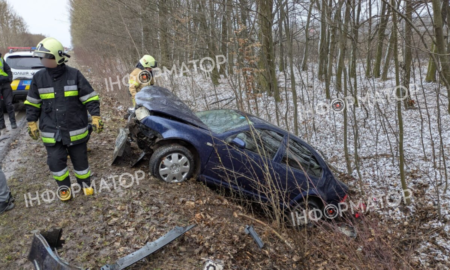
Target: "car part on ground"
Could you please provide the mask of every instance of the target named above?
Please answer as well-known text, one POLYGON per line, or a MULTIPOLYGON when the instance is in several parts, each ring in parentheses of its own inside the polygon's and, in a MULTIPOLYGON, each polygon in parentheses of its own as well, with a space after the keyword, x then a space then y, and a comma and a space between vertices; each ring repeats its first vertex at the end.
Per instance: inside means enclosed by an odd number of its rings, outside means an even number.
POLYGON ((253 238, 261 250, 264 246, 264 244, 262 240, 256 232, 253 227, 253 226, 246 225, 245 229, 245 233, 248 235, 249 233, 253 238))
POLYGON ((165 246, 178 238, 196 226, 196 224, 185 227, 176 227, 163 236, 156 240, 152 242, 148 242, 145 246, 138 250, 118 260, 115 264, 111 265, 106 265, 101 268, 101 270, 117 270, 124 269, 132 265, 141 260, 165 246))
POLYGON ((63 241, 61 241, 62 229, 53 229, 53 230, 40 234, 39 232, 35 232, 30 251, 28 256, 28 260, 32 262, 36 270, 45 270, 49 269, 56 270, 82 270, 83 268, 71 266, 58 255, 54 250, 54 249, 62 247, 63 241))
POLYGON ((185 147, 177 144, 169 144, 158 147, 152 155, 150 161, 149 165, 152 175, 157 177, 162 180, 166 182, 173 183, 177 183, 182 182, 190 178, 193 174, 195 166, 193 154, 185 147))
MULTIPOLYGON (((35 232, 30 251, 27 259, 32 262, 36 270, 83 270, 84 268, 77 267, 69 265, 66 261, 61 258, 56 251, 57 248, 61 248, 65 240, 61 240, 62 233, 62 229, 52 229, 51 231, 40 233, 37 231, 35 232)), ((148 242, 144 247, 120 259, 112 265, 108 264, 102 267, 101 270, 119 270, 124 269, 147 257, 183 235, 197 225, 195 224, 184 227, 176 227, 158 239, 152 242, 148 242)))
POLYGON ((129 134, 129 130, 126 128, 120 128, 119 133, 116 139, 115 143, 115 147, 113 157, 111 164, 112 166, 118 159, 118 157, 126 156, 130 151, 130 143, 128 139, 129 134))
POLYGON ((352 226, 348 224, 342 223, 337 225, 338 230, 344 234, 345 235, 351 238, 356 239, 357 235, 357 231, 355 226, 352 226))

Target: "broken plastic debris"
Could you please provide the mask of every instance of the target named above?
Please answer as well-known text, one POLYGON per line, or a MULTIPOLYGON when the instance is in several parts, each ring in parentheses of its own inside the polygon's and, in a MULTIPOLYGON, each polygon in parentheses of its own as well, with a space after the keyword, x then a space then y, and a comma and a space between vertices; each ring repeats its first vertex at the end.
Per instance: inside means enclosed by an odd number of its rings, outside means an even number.
POLYGON ((264 247, 264 243, 263 242, 252 226, 246 225, 245 229, 245 233, 248 234, 250 234, 261 249, 264 247))

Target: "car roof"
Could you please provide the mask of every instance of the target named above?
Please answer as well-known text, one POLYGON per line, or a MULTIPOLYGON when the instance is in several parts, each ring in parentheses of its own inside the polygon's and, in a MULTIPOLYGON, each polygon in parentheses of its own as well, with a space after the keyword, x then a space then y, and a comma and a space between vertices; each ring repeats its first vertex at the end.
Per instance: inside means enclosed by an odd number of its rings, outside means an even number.
POLYGON ((9 57, 10 56, 33 56, 33 52, 31 51, 15 51, 13 52, 9 52, 5 54, 5 58, 9 57))

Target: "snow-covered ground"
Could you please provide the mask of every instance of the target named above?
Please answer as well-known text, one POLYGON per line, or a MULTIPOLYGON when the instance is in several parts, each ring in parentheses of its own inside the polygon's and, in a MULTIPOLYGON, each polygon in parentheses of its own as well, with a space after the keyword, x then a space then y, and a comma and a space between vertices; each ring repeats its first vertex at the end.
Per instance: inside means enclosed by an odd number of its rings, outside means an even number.
MULTIPOLYGON (((436 83, 424 83, 426 63, 415 63, 411 80, 412 98, 415 102, 415 109, 402 110, 404 133, 405 169, 408 188, 414 192, 411 206, 389 207, 385 206, 376 210, 387 219, 403 223, 414 219, 419 209, 429 209, 431 218, 419 223, 422 229, 429 230, 429 234, 417 235, 424 240, 415 253, 416 258, 426 269, 428 261, 435 260, 443 263, 447 262, 450 255, 449 231, 450 227, 450 191, 446 189, 446 177, 445 168, 449 165, 450 139, 450 116, 447 111, 447 92, 445 88, 436 83), (436 214, 439 207, 441 219, 436 214)), ((362 181, 366 199, 378 200, 388 193, 401 191, 398 151, 398 125, 397 106, 392 94, 395 86, 395 77, 392 69, 388 81, 364 77, 364 71, 361 67, 357 75, 357 85, 360 107, 348 106, 348 147, 353 170, 352 175, 356 180, 348 184, 356 191, 360 190, 359 181, 362 181), (354 126, 357 126, 359 137, 357 144, 361 179, 355 168, 354 159, 354 126), (356 120, 352 117, 354 109, 356 120)), ((293 128, 294 103, 289 74, 278 73, 281 101, 275 106, 274 98, 264 93, 257 93, 257 104, 253 95, 247 95, 244 89, 239 89, 236 85, 245 85, 236 75, 220 78, 220 86, 214 87, 210 80, 205 74, 173 78, 169 81, 163 77, 157 78, 157 84, 169 88, 190 106, 198 111, 219 108, 240 109, 260 117, 294 133, 293 128), (242 95, 242 100, 235 98, 242 95), (278 107, 278 122, 276 113, 278 107)), ((343 172, 347 171, 344 154, 344 113, 331 110, 314 112, 315 108, 323 107, 323 103, 331 104, 330 100, 325 100, 325 83, 317 79, 314 66, 310 66, 309 71, 295 74, 298 110, 298 136, 313 145, 323 153, 331 165, 343 172)), ((331 84, 332 100, 338 97, 344 99, 344 94, 335 92, 333 77, 331 84)))

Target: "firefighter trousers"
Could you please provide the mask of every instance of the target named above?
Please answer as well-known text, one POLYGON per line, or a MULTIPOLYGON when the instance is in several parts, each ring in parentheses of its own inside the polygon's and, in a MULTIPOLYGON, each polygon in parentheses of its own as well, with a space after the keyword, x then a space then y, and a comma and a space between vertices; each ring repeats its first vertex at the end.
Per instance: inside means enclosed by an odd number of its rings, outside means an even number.
POLYGON ((90 171, 87 154, 87 142, 71 146, 63 145, 62 142, 56 142, 55 146, 46 146, 48 156, 47 157, 47 163, 52 174, 54 178, 60 187, 65 186, 69 187, 71 186, 68 168, 67 165, 68 154, 69 155, 73 165, 74 169, 74 173, 77 179, 78 184, 82 187, 88 187, 91 185, 90 176, 91 172, 90 171))

